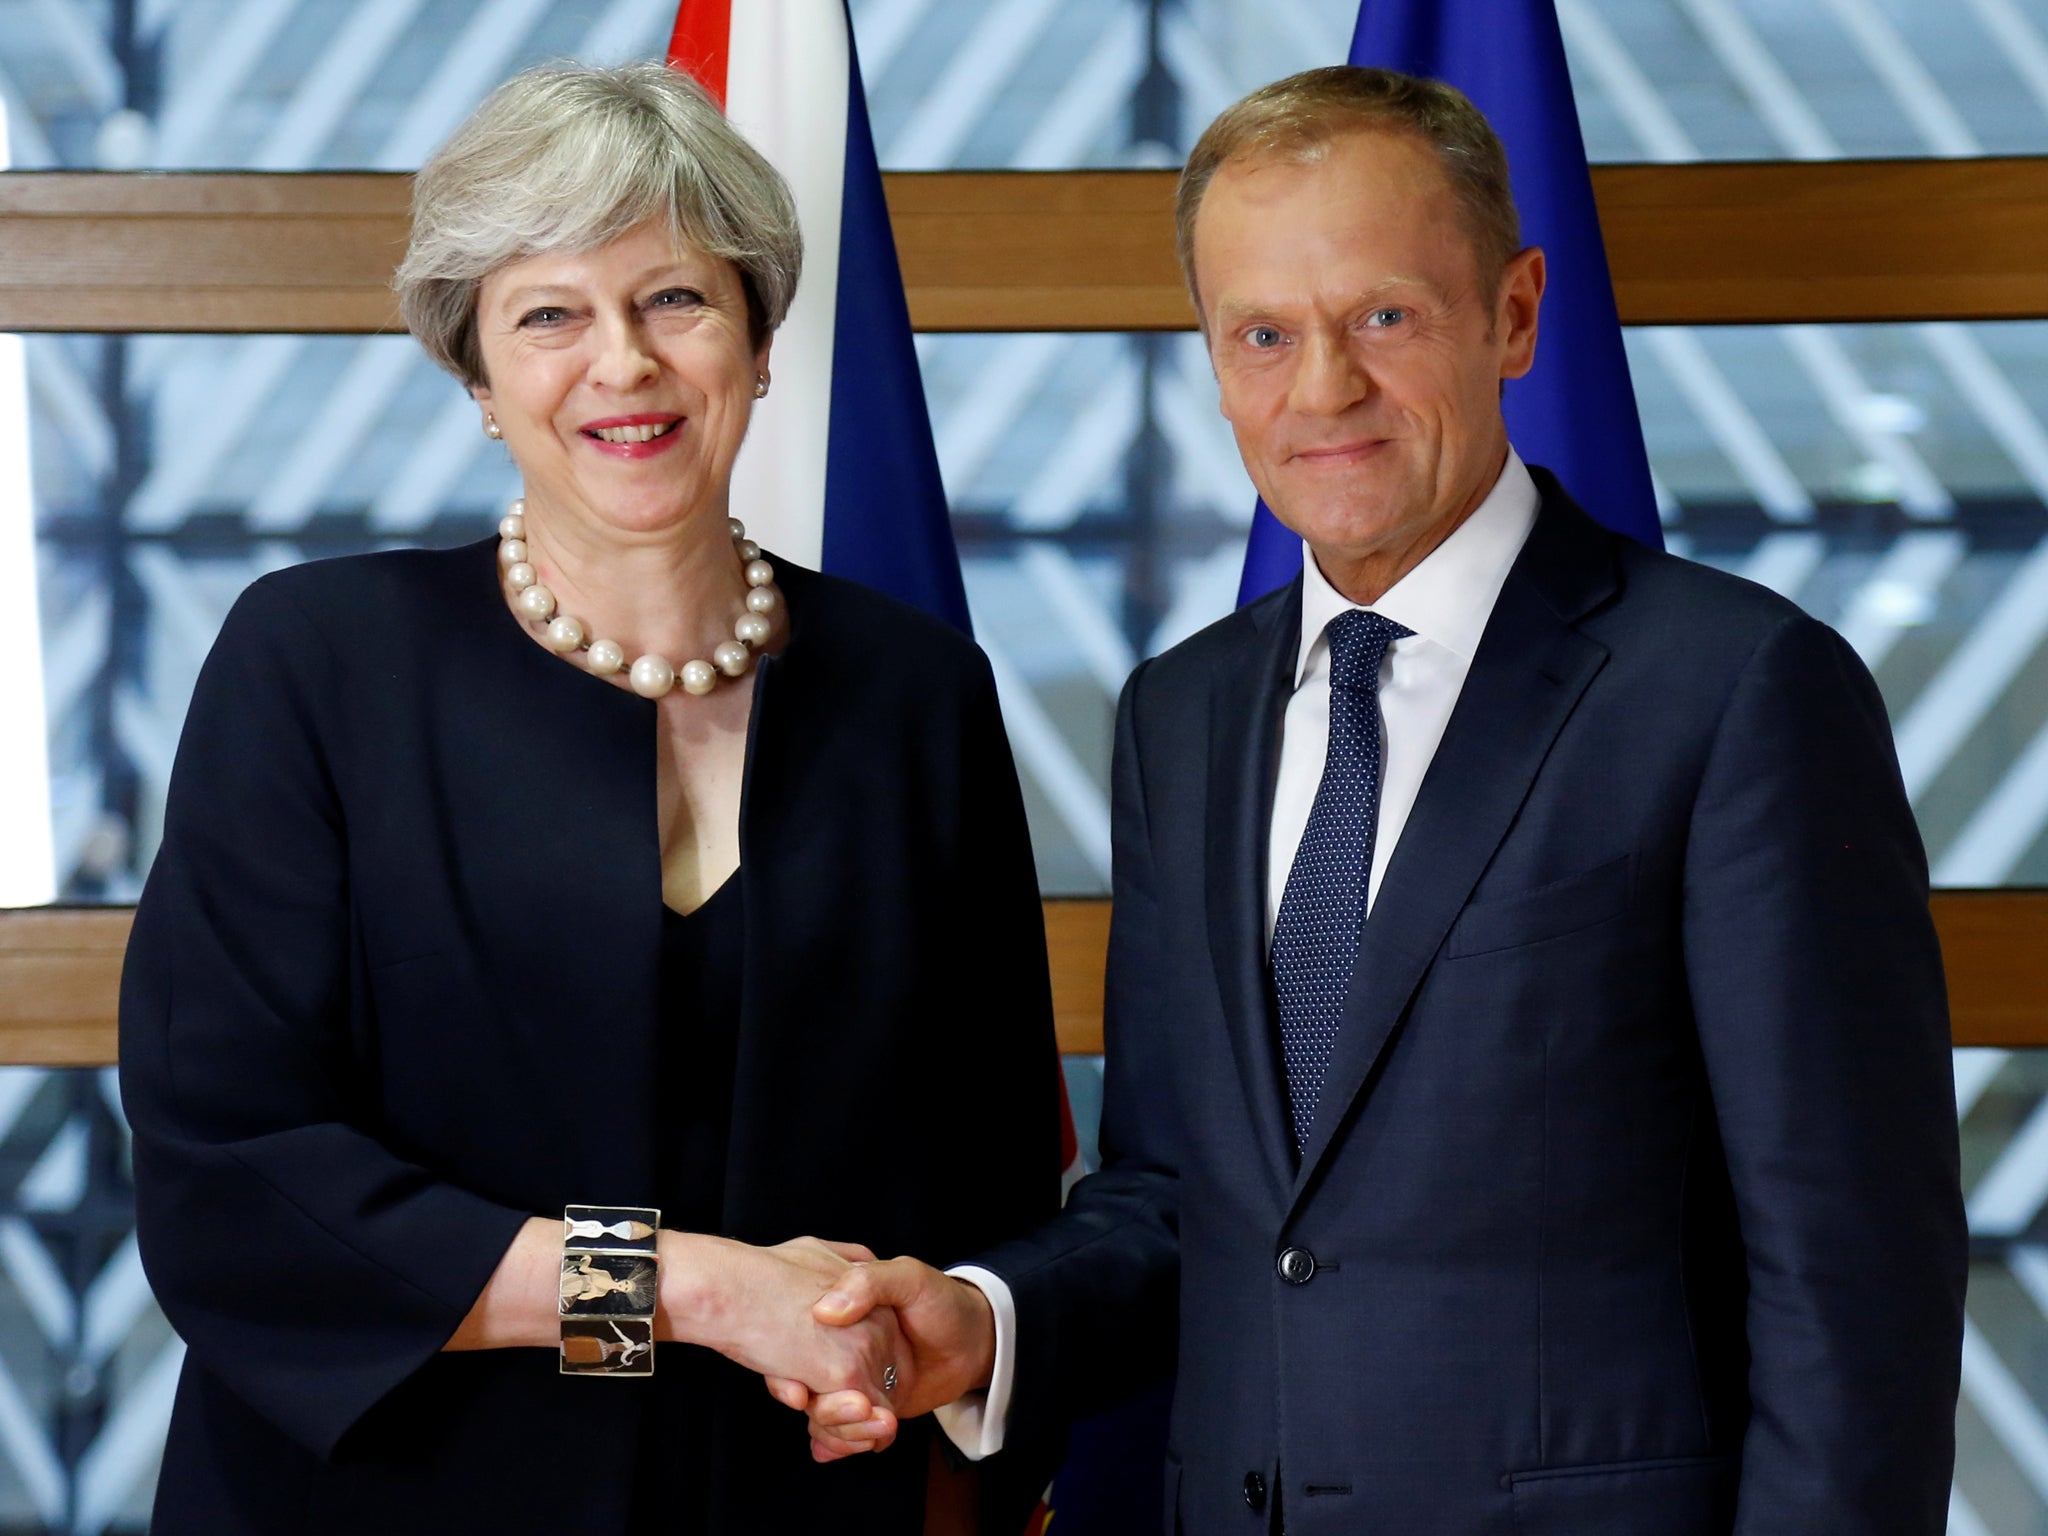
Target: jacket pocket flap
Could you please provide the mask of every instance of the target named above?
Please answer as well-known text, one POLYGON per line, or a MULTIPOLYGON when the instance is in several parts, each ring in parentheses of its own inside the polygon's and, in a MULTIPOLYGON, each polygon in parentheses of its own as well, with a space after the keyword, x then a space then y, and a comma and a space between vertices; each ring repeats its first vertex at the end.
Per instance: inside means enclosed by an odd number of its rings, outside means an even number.
POLYGON ((1708 1456, 1541 1470, 1509 1475, 1517 1536, 1726 1536, 1734 1515, 1737 1463, 1734 1457, 1708 1456))
POLYGON ((1553 939, 1600 923, 1626 910, 1630 893, 1631 858, 1626 854, 1595 867, 1513 896, 1480 901, 1467 906, 1448 936, 1446 955, 1457 958, 1553 939))

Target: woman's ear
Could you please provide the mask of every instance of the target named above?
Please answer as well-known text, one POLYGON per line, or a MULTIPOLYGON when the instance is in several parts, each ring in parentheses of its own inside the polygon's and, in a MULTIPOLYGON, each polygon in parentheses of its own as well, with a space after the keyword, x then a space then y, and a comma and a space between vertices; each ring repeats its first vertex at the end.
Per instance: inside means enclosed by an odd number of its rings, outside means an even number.
POLYGON ((482 428, 486 436, 496 441, 503 437, 503 432, 494 415, 491 392, 487 386, 479 384, 470 388, 470 395, 482 409, 482 428))

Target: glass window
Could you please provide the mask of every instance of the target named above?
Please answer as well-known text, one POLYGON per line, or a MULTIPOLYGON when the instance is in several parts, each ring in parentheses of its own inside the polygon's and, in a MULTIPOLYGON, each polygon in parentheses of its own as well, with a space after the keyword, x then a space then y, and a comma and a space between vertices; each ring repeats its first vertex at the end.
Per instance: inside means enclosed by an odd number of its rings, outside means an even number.
MULTIPOLYGON (((16 112, 16 165, 120 168, 403 169, 415 166, 490 86, 518 68, 562 55, 605 61, 656 55, 675 13, 671 0, 421 0, 348 6, 264 0, 0 0, 0 94, 16 112)), ((2032 153, 2048 147, 2048 4, 2022 0, 1557 0, 1590 153, 1595 160, 1811 158, 2032 153)), ((1175 164, 1213 113, 1259 82, 1344 57, 1357 7, 1351 0, 853 0, 879 154, 890 169, 1175 164)))
MULTIPOLYGON (((1672 548, 1770 584, 1851 636, 1885 689, 1939 884, 2048 882, 2048 695, 2033 664, 2047 629, 2048 324, 2001 325, 1639 331, 1628 340, 1672 548)), ((146 869, 171 751, 197 664, 232 595, 264 568, 392 542, 446 542, 483 535, 518 485, 505 456, 477 432, 474 407, 402 337, 37 337, 25 340, 45 647, 53 838, 65 898, 131 900, 146 869)), ((1002 675, 1049 893, 1082 895, 1107 889, 1106 763, 1113 699, 1129 666, 1228 611, 1251 497, 1195 335, 925 336, 919 346, 978 629, 1002 675)))

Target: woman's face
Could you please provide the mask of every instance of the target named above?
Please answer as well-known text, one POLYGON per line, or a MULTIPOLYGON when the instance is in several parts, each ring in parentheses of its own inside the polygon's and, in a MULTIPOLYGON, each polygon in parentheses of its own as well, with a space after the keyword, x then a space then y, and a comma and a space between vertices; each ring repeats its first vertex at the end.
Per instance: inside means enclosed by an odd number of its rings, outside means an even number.
POLYGON ((649 222, 593 252, 538 255, 509 264, 483 280, 476 318, 486 383, 473 394, 497 422, 523 477, 529 504, 600 530, 629 534, 661 534, 708 512, 724 518, 732 464, 746 430, 757 376, 766 372, 768 345, 754 346, 741 277, 730 262, 672 242, 665 228, 649 222))

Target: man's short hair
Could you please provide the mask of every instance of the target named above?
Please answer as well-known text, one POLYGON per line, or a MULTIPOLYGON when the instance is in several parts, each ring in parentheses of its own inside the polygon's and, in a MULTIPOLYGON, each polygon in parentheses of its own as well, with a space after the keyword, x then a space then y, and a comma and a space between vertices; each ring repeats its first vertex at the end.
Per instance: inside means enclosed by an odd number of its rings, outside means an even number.
POLYGON ((1197 140, 1179 180, 1176 197, 1176 249, 1185 280, 1199 314, 1202 308, 1194 264, 1193 241, 1196 216, 1214 175, 1230 163, 1268 156, 1305 162, 1319 158, 1333 141, 1356 131, 1407 132, 1431 147, 1456 196, 1472 243, 1483 291, 1496 293, 1503 270, 1522 247, 1505 148, 1483 114, 1461 92, 1442 82, 1383 69, 1345 65, 1318 68, 1292 75, 1252 92, 1219 115, 1197 140))

